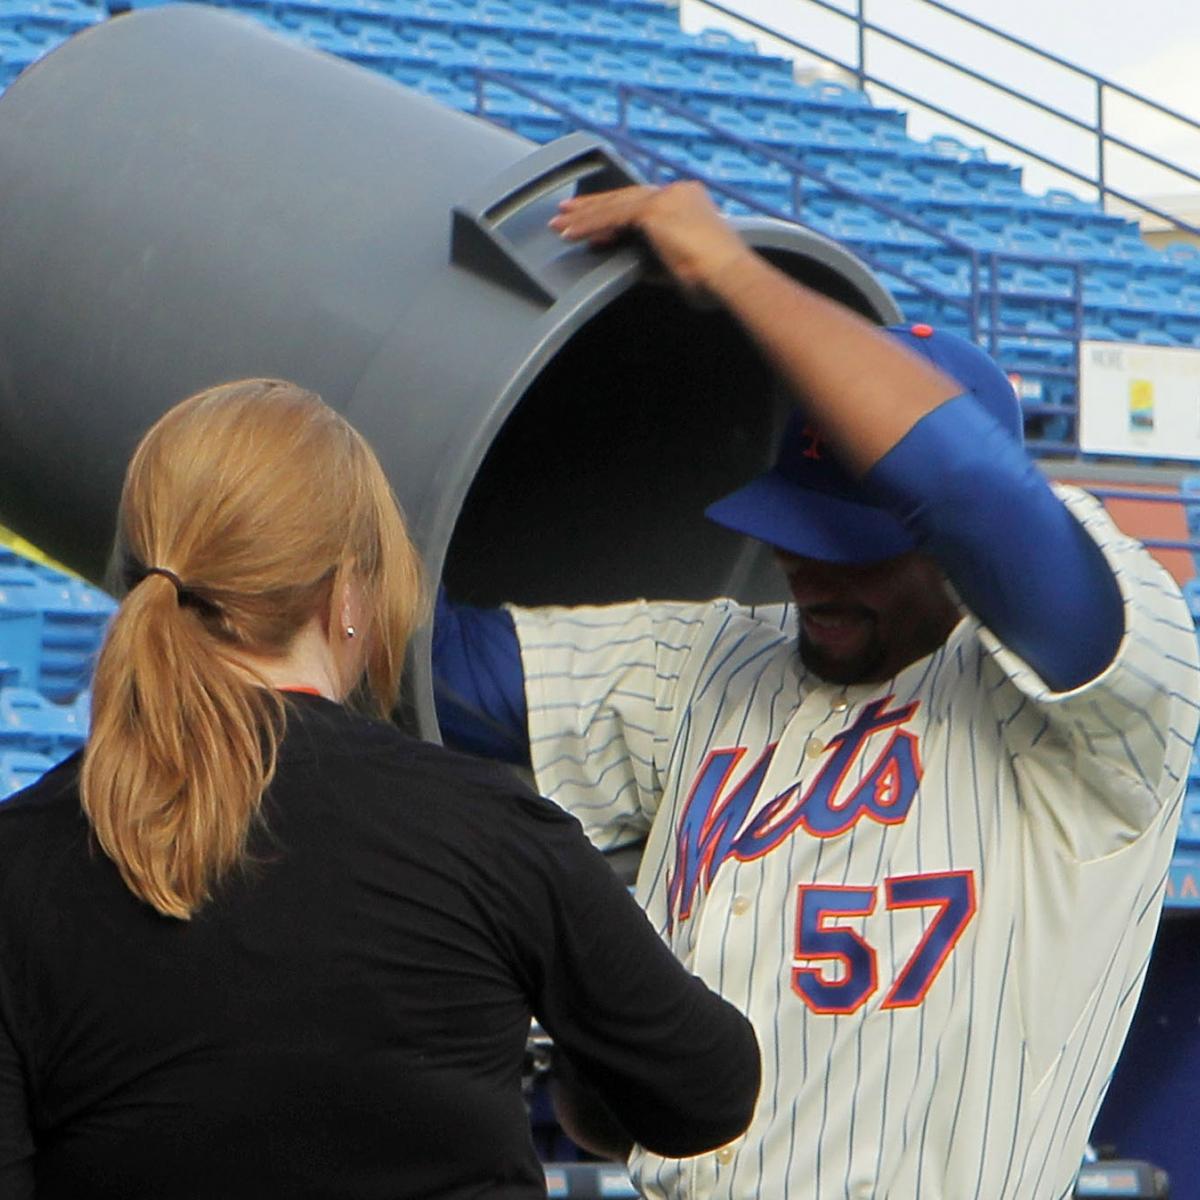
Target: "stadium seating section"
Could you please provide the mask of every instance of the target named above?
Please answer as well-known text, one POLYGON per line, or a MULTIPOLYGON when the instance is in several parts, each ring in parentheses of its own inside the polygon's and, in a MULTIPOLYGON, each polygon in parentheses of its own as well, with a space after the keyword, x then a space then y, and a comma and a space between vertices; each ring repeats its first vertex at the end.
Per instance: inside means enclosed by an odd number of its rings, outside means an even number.
POLYGON ((24 557, 0 544, 0 800, 37 779, 44 771, 83 744, 89 724, 90 696, 88 689, 95 657, 115 602, 103 592, 75 578, 24 557))
MULTIPOLYGON (((1027 432, 1034 452, 1059 449, 1074 439, 1077 342, 1081 338, 1200 348, 1200 250, 1184 243, 1156 252, 1141 239, 1136 225, 1066 191, 1026 192, 1018 170, 947 134, 918 141, 906 133, 906 114, 871 103, 865 93, 837 82, 796 83, 791 60, 767 56, 727 32, 682 33, 676 8, 653 0, 221 0, 284 36, 366 66, 458 109, 479 113, 541 143, 579 126, 607 131, 650 177, 698 176, 712 183, 732 212, 767 211, 795 219, 849 246, 882 276, 909 318, 958 330, 983 340, 1015 378, 1027 412, 1027 432)), ((66 37, 117 12, 161 0, 0 0, 0 86, 66 37)))

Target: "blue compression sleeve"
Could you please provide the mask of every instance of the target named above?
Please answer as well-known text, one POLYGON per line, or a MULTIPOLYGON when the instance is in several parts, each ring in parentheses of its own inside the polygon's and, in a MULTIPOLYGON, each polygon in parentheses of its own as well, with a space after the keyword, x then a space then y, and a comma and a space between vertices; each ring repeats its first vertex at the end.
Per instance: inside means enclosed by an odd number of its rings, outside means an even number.
POLYGON ((936 559, 970 610, 1009 648, 1026 661, 1054 691, 1067 691, 1095 677, 1112 661, 1124 632, 1123 601, 1103 554, 1053 492, 1019 445, 968 395, 948 401, 918 422, 868 473, 863 482, 907 526, 920 547, 936 559))
POLYGON ((530 758, 523 668, 515 628, 510 614, 502 609, 482 609, 450 603, 439 586, 436 602, 432 652, 436 711, 444 741, 448 746, 519 765, 529 765, 530 758))

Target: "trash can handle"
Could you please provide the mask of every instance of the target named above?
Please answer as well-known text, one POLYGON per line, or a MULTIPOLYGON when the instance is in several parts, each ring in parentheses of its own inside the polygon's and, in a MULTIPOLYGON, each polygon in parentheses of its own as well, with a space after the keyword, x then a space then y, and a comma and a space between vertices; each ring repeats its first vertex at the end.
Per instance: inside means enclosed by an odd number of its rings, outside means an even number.
POLYGON ((546 307, 558 299, 554 291, 531 264, 522 261, 519 250, 500 230, 504 222, 544 196, 574 182, 577 194, 642 183, 643 179, 601 137, 577 131, 539 148, 504 171, 470 201, 452 207, 450 262, 472 271, 546 307))

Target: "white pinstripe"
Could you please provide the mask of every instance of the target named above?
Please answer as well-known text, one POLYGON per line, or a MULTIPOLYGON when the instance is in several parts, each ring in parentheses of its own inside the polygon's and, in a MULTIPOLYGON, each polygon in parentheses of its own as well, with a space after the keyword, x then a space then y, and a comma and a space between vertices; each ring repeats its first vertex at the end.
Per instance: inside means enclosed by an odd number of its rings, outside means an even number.
MULTIPOLYGON (((764 1084, 753 1125, 728 1155, 670 1162, 636 1151, 630 1166, 646 1196, 842 1200, 1035 1200, 1066 1196, 1135 1005, 1154 933, 1200 706, 1195 632, 1177 589, 1141 546, 1117 532, 1096 502, 1071 488, 1061 493, 1109 558, 1124 596, 1128 629, 1116 661, 1100 678, 1073 693, 1057 695, 973 619, 965 617, 942 648, 885 684, 835 688, 804 672, 795 652, 795 622, 788 609, 746 610, 726 600, 704 605, 637 604, 599 609, 514 610, 525 665, 534 763, 540 788, 579 816, 593 841, 604 850, 648 836, 637 891, 652 920, 683 962, 751 1016, 763 1044, 764 1084), (680 818, 708 751, 744 747, 724 797, 772 742, 779 745, 741 830, 776 796, 798 783, 803 795, 833 750, 818 751, 884 695, 892 708, 920 702, 905 730, 916 735, 923 775, 907 819, 888 825, 867 817, 834 836, 816 837, 801 826, 763 857, 722 860, 685 920, 668 912, 680 818), (875 950, 879 985, 855 1013, 812 1012, 790 985, 792 967, 814 965, 794 952, 798 888, 816 883, 878 890, 871 915, 831 920, 831 928, 853 930, 875 950), (886 1009, 883 997, 934 919, 932 907, 886 907, 880 886, 885 878, 969 871, 978 908, 916 1006, 886 1009)), ((873 733, 841 781, 839 800, 865 778, 893 732, 873 733)))

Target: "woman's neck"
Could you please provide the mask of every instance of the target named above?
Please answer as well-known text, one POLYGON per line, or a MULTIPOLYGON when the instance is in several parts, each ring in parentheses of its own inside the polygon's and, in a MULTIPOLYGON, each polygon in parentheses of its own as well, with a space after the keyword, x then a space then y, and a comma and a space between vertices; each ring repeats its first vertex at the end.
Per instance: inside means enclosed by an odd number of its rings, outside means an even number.
POLYGON ((284 655, 267 657, 236 650, 230 652, 234 661, 244 667, 257 678, 280 690, 308 690, 335 702, 341 702, 345 693, 329 643, 318 621, 314 618, 299 631, 284 655))

